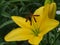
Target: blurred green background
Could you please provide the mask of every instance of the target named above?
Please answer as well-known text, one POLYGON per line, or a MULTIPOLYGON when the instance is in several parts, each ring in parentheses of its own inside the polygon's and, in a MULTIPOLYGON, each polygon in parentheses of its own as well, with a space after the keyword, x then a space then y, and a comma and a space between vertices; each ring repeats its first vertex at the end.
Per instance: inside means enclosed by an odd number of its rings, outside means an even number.
MULTIPOLYGON (((24 17, 30 13, 31 11, 33 13, 35 10, 36 9, 39 7, 44 5, 44 1, 46 0, 0 0, 0 45, 30 45, 27 41, 15 42, 5 42, 4 40, 4 36, 8 33, 13 29, 18 27, 18 25, 17 25, 11 20, 11 16, 15 15, 24 17)), ((49 32, 49 43, 47 43, 47 35, 45 35, 43 40, 42 40, 40 44, 43 45, 60 45, 60 32, 57 32, 57 31, 60 26, 60 24, 58 27, 53 30, 54 31, 49 32)), ((60 9, 60 0, 55 0, 55 1, 57 5, 57 11, 59 11, 60 9)), ((60 14, 56 14, 56 20, 60 21, 60 14)))

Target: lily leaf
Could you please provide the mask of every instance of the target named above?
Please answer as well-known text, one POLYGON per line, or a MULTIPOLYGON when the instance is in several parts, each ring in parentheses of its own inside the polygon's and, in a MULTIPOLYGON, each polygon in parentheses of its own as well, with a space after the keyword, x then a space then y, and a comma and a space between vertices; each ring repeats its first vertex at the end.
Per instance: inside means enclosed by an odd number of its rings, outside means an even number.
POLYGON ((7 25, 13 23, 13 22, 14 21, 10 20, 5 22, 1 25, 0 24, 0 28, 2 28, 7 25))

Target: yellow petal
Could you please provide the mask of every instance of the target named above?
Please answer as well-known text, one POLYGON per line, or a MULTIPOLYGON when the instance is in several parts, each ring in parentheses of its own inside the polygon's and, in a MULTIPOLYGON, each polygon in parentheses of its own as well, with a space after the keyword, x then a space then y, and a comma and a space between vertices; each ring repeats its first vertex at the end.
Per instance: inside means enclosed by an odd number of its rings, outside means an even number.
POLYGON ((32 23, 33 21, 33 26, 35 29, 36 27, 39 28, 40 26, 40 25, 42 22, 43 15, 44 7, 42 6, 43 7, 39 7, 39 8, 35 10, 34 15, 40 15, 36 17, 35 18, 37 22, 35 24, 33 20, 32 23), (35 27, 34 26, 35 25, 35 27))
POLYGON ((49 10, 50 12, 48 16, 50 17, 48 18, 54 19, 56 14, 56 6, 57 8, 56 3, 52 3, 51 5, 50 3, 50 9, 49 10))
POLYGON ((47 17, 48 19, 49 10, 49 6, 50 8, 49 4, 46 5, 37 9, 34 13, 34 15, 41 15, 37 17, 36 18, 36 19, 38 23, 42 23, 42 21, 46 19, 47 17))
POLYGON ((51 19, 46 19, 42 24, 40 28, 41 32, 43 35, 47 33, 58 26, 59 22, 55 20, 51 19))
POLYGON ((25 28, 30 28, 30 22, 28 22, 30 21, 26 22, 26 19, 22 17, 16 16, 12 16, 13 21, 18 25, 25 28))
POLYGON ((34 45, 40 45, 38 44, 31 44, 34 45))
POLYGON ((29 39, 31 37, 30 34, 30 30, 25 28, 18 28, 13 30, 4 37, 5 41, 20 41, 29 39))
POLYGON ((39 44, 41 41, 43 37, 41 34, 39 36, 35 36, 29 37, 31 38, 27 41, 31 44, 39 44))
POLYGON ((38 7, 40 8, 36 9, 33 15, 38 15, 40 16, 35 17, 37 22, 39 22, 40 23, 42 19, 43 15, 43 11, 44 7, 38 7))
MULTIPOLYGON (((39 25, 40 28, 44 26, 42 25, 45 20, 47 19, 50 12, 49 9, 50 9, 50 5, 48 4, 44 6, 37 9, 34 13, 34 15, 41 15, 37 17, 36 18, 37 22, 35 22, 37 23, 36 26, 37 28, 39 25)), ((32 20, 32 22, 33 22, 33 21, 32 20)), ((35 24, 35 23, 34 23, 34 24, 35 24)))

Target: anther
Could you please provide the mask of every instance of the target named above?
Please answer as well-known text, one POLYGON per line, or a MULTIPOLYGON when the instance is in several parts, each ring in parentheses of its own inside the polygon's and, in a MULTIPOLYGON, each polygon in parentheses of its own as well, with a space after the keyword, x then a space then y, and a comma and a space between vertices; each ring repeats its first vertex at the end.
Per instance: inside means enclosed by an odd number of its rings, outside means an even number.
POLYGON ((30 15, 26 16, 26 23, 29 19, 30 23, 31 26, 32 24, 32 17, 36 23, 37 22, 35 18, 36 17, 41 16, 39 15, 33 15, 31 12, 30 15))

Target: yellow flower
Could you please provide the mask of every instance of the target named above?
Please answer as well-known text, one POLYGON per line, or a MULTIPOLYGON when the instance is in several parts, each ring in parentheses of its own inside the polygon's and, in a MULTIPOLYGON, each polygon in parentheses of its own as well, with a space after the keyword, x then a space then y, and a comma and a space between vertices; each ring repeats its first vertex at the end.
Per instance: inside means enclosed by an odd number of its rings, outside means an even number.
POLYGON ((21 26, 21 28, 18 28, 14 29, 4 37, 5 41, 21 41, 28 40, 29 43, 33 45, 38 45, 41 41, 42 40, 44 35, 50 31, 57 26, 58 26, 59 22, 56 20, 49 18, 49 16, 48 16, 50 13, 49 8, 50 10, 50 5, 48 5, 50 4, 46 5, 43 7, 38 8, 34 13, 33 15, 41 15, 37 17, 35 17, 35 18, 37 22, 36 23, 32 17, 32 25, 30 25, 30 21, 28 20, 26 23, 26 19, 22 17, 16 16, 12 16, 13 21, 19 26, 21 26))
POLYGON ((56 3, 51 3, 50 6, 49 11, 50 11, 48 16, 50 16, 48 17, 54 19, 56 14, 56 6, 57 8, 56 3))

